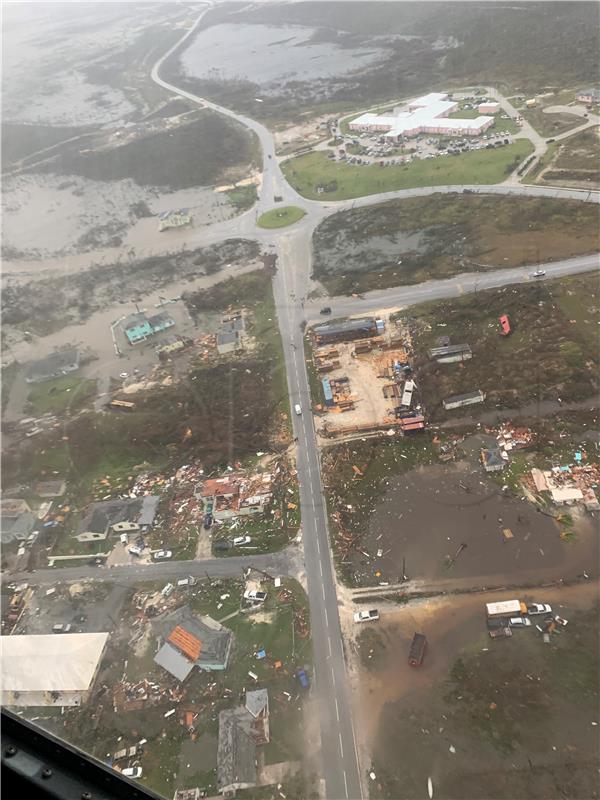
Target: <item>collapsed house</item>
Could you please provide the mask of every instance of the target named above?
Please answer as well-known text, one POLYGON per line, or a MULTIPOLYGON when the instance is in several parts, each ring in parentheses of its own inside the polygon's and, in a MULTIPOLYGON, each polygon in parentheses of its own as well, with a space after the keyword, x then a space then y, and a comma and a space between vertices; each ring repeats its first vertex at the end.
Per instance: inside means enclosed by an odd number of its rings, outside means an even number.
POLYGON ((217 757, 217 784, 219 792, 225 797, 234 797, 238 790, 257 786, 257 747, 269 742, 269 712, 268 691, 263 689, 246 692, 245 705, 237 708, 221 711, 219 715, 219 731, 217 757))
POLYGON ((239 516, 262 514, 273 499, 273 475, 269 473, 260 473, 250 476, 238 473, 233 473, 224 477, 207 479, 197 487, 195 495, 201 499, 207 512, 212 514, 215 519, 224 520, 239 516))
POLYGON ((600 471, 595 464, 581 466, 577 465, 557 467, 545 471, 535 468, 531 470, 531 478, 537 492, 549 491, 554 504, 558 506, 582 503, 588 511, 600 510, 600 505, 595 490, 600 484, 600 471))

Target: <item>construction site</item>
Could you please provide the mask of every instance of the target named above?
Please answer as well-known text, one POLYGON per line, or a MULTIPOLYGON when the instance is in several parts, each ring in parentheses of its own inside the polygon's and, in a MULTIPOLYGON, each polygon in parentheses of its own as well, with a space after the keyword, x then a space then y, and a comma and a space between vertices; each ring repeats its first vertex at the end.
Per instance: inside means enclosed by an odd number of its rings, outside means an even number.
POLYGON ((401 321, 393 321, 389 318, 372 318, 368 317, 314 326, 310 331, 313 371, 318 391, 318 401, 314 396, 314 412, 321 422, 317 426, 318 435, 326 439, 373 434, 385 431, 389 434, 406 435, 425 430, 425 421, 417 385, 412 375, 412 346, 410 334, 401 321))

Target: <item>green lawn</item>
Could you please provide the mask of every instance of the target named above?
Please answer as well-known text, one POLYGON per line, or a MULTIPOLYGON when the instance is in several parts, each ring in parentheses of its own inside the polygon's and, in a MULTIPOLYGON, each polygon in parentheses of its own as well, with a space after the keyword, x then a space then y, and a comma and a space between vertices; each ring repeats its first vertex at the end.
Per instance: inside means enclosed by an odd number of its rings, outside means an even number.
POLYGON ((29 394, 27 400, 31 405, 31 412, 37 414, 43 414, 48 412, 61 413, 67 410, 71 410, 81 405, 95 394, 97 381, 73 376, 66 376, 34 386, 29 394))
POLYGON ((252 207, 257 199, 257 192, 255 184, 244 186, 239 186, 226 192, 226 195, 231 203, 235 206, 238 211, 242 212, 252 207))
POLYGON ((502 148, 476 151, 456 156, 449 156, 426 160, 416 160, 407 165, 387 167, 372 166, 354 166, 330 160, 323 152, 314 152, 283 162, 282 169, 285 177, 298 192, 309 199, 332 200, 341 200, 372 194, 424 186, 463 184, 494 184, 503 181, 523 159, 533 151, 533 146, 529 140, 523 139, 502 148), (319 187, 325 190, 321 193, 316 192, 319 187))
POLYGON ((295 223, 305 216, 305 211, 298 207, 292 206, 276 208, 262 214, 257 221, 258 226, 263 228, 270 229, 285 227, 295 223))

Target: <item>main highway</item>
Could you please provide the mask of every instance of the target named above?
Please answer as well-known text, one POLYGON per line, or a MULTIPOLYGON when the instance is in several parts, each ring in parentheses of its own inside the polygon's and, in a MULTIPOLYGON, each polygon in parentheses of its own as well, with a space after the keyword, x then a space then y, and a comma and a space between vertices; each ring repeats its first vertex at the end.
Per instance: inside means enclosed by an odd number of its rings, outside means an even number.
MULTIPOLYGON (((389 199, 458 191, 572 198, 599 203, 599 193, 576 190, 511 185, 419 188, 363 197, 350 201, 320 203, 303 198, 287 182, 280 169, 271 132, 261 123, 200 97, 161 78, 161 67, 195 32, 212 4, 208 2, 193 24, 152 67, 151 79, 164 89, 238 121, 256 134, 263 152, 262 183, 255 208, 230 221, 196 230, 188 243, 207 244, 232 236, 251 236, 278 253, 278 268, 272 283, 284 352, 291 408, 299 404, 302 414, 291 413, 297 445, 297 467, 299 481, 304 555, 314 649, 314 693, 319 714, 323 779, 326 800, 356 800, 364 798, 339 616, 333 562, 329 542, 327 513, 312 415, 303 344, 304 323, 319 318, 319 304, 307 299, 311 286, 311 240, 314 227, 335 211, 366 206, 389 199), (288 230, 266 231, 255 226, 258 215, 274 207, 276 195, 282 205, 293 204, 307 212, 303 220, 288 230)), ((468 273, 448 279, 372 292, 360 298, 337 297, 326 300, 337 316, 365 313, 384 308, 401 308, 424 300, 458 296, 466 292, 531 281, 534 265, 528 268, 468 273)), ((130 582, 155 575, 165 579, 193 575, 234 575, 249 565, 286 574, 290 555, 285 552, 274 555, 155 565, 106 568, 76 567, 37 571, 35 578, 39 583, 93 577, 97 579, 130 582)), ((597 268, 598 258, 591 256, 543 265, 549 278, 597 268)))

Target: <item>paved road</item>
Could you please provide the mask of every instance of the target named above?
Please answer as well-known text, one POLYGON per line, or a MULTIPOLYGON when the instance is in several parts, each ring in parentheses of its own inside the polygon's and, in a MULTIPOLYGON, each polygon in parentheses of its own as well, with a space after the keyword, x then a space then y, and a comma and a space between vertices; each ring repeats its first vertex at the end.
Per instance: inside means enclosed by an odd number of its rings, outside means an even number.
POLYGON ((231 557, 203 560, 175 561, 147 564, 129 564, 111 567, 94 567, 86 564, 72 567, 62 567, 2 575, 2 583, 25 581, 42 585, 89 579, 99 582, 116 582, 130 584, 138 583, 142 580, 166 580, 179 579, 190 576, 199 577, 229 577, 241 574, 243 570, 252 567, 275 575, 288 575, 290 562, 289 551, 284 550, 277 553, 257 556, 231 557))
MULTIPOLYGON (((373 291, 365 294, 358 299, 346 296, 340 296, 327 299, 327 303, 332 309, 332 317, 340 317, 368 313, 383 309, 398 309, 428 301, 456 297, 469 293, 516 284, 530 284, 568 275, 597 270, 600 266, 600 254, 594 254, 587 256, 581 256, 552 263, 474 273, 463 273, 446 280, 434 280, 416 284, 373 291), (547 272, 543 279, 533 278, 531 273, 541 266, 547 272)), ((308 323, 326 320, 318 313, 323 301, 308 301, 305 306, 305 317, 308 323)))

